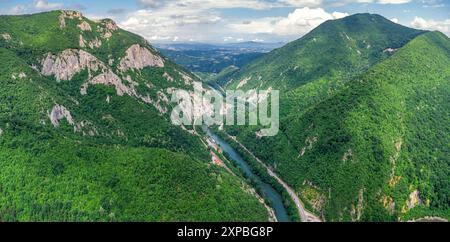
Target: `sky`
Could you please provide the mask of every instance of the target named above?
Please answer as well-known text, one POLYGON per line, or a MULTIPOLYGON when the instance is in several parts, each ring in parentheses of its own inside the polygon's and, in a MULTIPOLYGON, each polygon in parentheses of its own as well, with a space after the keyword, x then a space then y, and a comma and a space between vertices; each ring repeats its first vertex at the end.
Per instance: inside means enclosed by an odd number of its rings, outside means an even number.
POLYGON ((450 0, 99 0, 95 1, 89 0, 0 0, 0 14, 26 14, 61 9, 68 9, 79 10, 87 17, 95 19, 108 18, 115 20, 120 27, 143 36, 151 42, 156 43, 184 43, 188 42, 225 43, 249 41, 270 42, 288 42, 299 38, 326 20, 337 19, 356 13, 376 13, 382 15, 394 22, 411 27, 430 30, 438 30, 450 36, 450 0))

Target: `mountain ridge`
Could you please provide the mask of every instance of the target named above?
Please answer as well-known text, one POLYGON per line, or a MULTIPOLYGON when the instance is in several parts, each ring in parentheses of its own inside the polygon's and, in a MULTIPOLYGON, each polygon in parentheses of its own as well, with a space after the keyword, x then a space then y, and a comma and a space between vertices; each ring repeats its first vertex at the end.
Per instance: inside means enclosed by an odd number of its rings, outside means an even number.
MULTIPOLYGON (((265 162, 291 186, 297 191, 306 204, 328 221, 367 221, 406 220, 433 215, 449 218, 447 179, 449 174, 443 171, 449 164, 449 151, 445 145, 448 140, 448 127, 437 127, 435 122, 448 124, 449 109, 445 102, 449 98, 448 68, 450 39, 439 32, 412 32, 420 33, 402 46, 390 46, 379 46, 378 50, 387 55, 363 70, 355 72, 333 89, 329 85, 330 81, 317 78, 305 79, 307 83, 287 90, 287 95, 281 97, 280 134, 276 137, 258 137, 255 132, 260 128, 225 127, 227 133, 234 136, 265 162), (423 114, 413 112, 422 108, 427 111, 423 114), (411 80, 412 87, 406 82, 394 82, 400 80, 411 80), (420 173, 426 169, 429 178, 420 173)), ((249 80, 245 83, 232 81, 227 87, 236 88, 241 83, 244 90, 256 87, 267 87, 262 77, 261 84, 249 80)), ((273 59, 260 64, 259 69, 270 68, 273 59)), ((284 88, 283 84, 270 83, 275 87, 284 88)), ((317 58, 334 58, 336 55, 322 56, 317 58)), ((319 67, 328 65, 318 61, 319 67)), ((340 23, 338 21, 330 21, 326 24, 340 23)), ((270 54, 261 59, 271 58, 270 54)))
POLYGON ((363 71, 369 66, 387 56, 383 51, 389 48, 396 49, 416 36, 426 32, 405 27, 394 23, 379 15, 365 14, 356 14, 341 19, 326 21, 301 38, 291 42, 250 63, 242 68, 240 72, 235 73, 227 87, 234 88, 245 78, 253 77, 244 84, 244 88, 260 87, 261 83, 263 88, 277 85, 284 90, 297 87, 312 77, 346 79, 345 74, 340 72, 352 72, 350 68, 359 68, 363 71), (258 70, 259 65, 271 65, 270 71, 258 70), (315 62, 320 63, 318 67, 314 67, 315 62), (252 80, 259 84, 252 84, 252 80), (364 33, 361 37, 360 31, 364 33))
POLYGON ((211 162, 211 153, 200 138, 185 127, 177 127, 171 124, 168 112, 171 106, 169 98, 175 88, 192 90, 197 77, 163 57, 143 38, 119 28, 110 20, 92 21, 82 16, 81 12, 65 10, 21 16, 0 16, 0 84, 0 178, 1 182, 0 221, 257 221, 266 221, 272 219, 265 205, 243 180, 211 162))

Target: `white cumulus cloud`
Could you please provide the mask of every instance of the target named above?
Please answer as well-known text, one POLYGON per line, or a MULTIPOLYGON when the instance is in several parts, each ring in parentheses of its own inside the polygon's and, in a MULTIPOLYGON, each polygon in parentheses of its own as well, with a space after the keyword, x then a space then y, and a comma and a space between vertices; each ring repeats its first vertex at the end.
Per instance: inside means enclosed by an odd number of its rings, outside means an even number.
POLYGON ((271 17, 231 24, 230 27, 237 32, 241 32, 259 34, 271 34, 287 36, 299 36, 303 35, 327 20, 339 19, 348 16, 348 13, 335 12, 329 13, 321 8, 313 8, 305 7, 303 8, 297 9, 286 17, 271 17))
POLYGON ((442 32, 449 36, 450 36, 450 19, 444 20, 443 21, 427 20, 423 18, 419 17, 416 16, 412 22, 410 24, 411 27, 428 30, 437 30, 442 32))

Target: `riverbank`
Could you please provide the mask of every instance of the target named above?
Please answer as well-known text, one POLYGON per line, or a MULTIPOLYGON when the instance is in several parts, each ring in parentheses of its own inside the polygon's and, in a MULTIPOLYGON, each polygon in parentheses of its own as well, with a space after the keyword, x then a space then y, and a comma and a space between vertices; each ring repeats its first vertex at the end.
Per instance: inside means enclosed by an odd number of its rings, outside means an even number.
POLYGON ((246 152, 250 155, 261 165, 265 168, 268 174, 272 177, 277 180, 278 183, 282 185, 285 190, 289 193, 289 195, 294 202, 296 207, 297 208, 299 217, 302 222, 321 222, 322 220, 318 217, 305 209, 303 203, 293 189, 285 182, 271 169, 263 162, 258 158, 249 150, 241 143, 234 137, 224 132, 223 132, 228 138, 232 140, 237 144, 246 152))
POLYGON ((262 196, 267 204, 271 206, 275 213, 278 222, 287 222, 291 221, 290 217, 285 207, 284 202, 283 196, 270 184, 265 181, 259 176, 254 171, 244 158, 225 140, 211 130, 206 128, 202 131, 205 132, 208 137, 212 138, 217 145, 221 148, 225 157, 230 160, 233 160, 233 163, 237 166, 244 176, 244 178, 247 178, 250 182, 255 190, 262 196))

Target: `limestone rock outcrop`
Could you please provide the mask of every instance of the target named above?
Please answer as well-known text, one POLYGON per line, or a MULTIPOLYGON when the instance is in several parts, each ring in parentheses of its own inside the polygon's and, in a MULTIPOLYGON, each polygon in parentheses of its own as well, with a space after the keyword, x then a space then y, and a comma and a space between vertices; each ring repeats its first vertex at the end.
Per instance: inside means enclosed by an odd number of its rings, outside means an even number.
POLYGON ((64 106, 57 104, 56 104, 49 115, 50 120, 54 127, 58 127, 59 125, 60 120, 61 120, 65 118, 69 124, 73 125, 75 124, 71 115, 70 111, 65 108, 64 106))
POLYGON ((96 76, 87 82, 82 86, 80 91, 82 95, 86 95, 88 86, 91 85, 101 84, 109 86, 114 86, 116 90, 118 96, 122 96, 126 94, 130 96, 137 96, 136 90, 135 89, 133 85, 129 86, 125 85, 122 81, 116 74, 109 70, 109 71, 102 73, 97 76, 96 76))
POLYGON ((70 80, 76 74, 86 69, 91 73, 91 71, 97 71, 100 69, 105 69, 105 65, 94 56, 82 50, 68 49, 55 56, 49 52, 46 57, 42 60, 41 64, 42 64, 41 74, 48 76, 54 75, 58 81, 65 80, 70 80))
POLYGON ((131 69, 141 70, 145 67, 164 67, 164 61, 160 56, 152 54, 149 49, 139 46, 141 45, 136 44, 130 47, 126 52, 125 57, 122 58, 119 65, 119 70, 124 71, 131 69))
POLYGON ((59 16, 59 25, 61 29, 65 28, 66 26, 65 18, 73 19, 77 19, 82 20, 83 18, 82 14, 81 13, 77 11, 67 10, 62 10, 60 15, 59 16))
POLYGON ((89 23, 85 21, 82 22, 76 26, 79 28, 83 31, 92 31, 91 27, 89 23))

